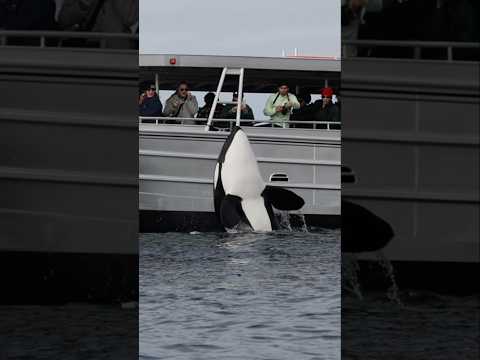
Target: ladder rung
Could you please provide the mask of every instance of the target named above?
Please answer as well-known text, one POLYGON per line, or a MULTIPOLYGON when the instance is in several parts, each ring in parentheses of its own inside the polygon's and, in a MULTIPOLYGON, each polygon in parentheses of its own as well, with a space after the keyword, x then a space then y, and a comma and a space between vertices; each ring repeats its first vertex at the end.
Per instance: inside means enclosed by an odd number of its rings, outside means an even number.
POLYGON ((227 68, 226 74, 229 75, 238 75, 239 77, 241 70, 242 69, 234 68, 227 68))

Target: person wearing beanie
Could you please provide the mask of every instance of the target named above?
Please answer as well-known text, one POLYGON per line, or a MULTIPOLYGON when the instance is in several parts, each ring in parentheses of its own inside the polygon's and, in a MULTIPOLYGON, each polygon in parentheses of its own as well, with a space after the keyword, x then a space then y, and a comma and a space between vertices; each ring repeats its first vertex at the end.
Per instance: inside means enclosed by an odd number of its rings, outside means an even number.
POLYGON ((158 95, 155 90, 155 85, 150 85, 142 93, 139 98, 139 115, 149 117, 162 116, 162 110, 163 106, 160 100, 158 95))
POLYGON ((337 105, 332 102, 332 98, 334 94, 334 90, 330 87, 326 87, 321 90, 322 99, 318 100, 314 103, 315 110, 314 111, 314 121, 338 122, 340 121, 339 110, 337 105))

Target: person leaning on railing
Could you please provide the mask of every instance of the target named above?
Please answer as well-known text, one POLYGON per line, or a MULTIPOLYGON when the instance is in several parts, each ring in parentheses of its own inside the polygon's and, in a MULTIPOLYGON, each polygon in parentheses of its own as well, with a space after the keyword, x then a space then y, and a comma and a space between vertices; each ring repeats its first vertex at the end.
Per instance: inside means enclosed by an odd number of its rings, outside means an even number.
MULTIPOLYGON (((241 125, 244 126, 251 126, 253 122, 246 122, 242 120, 254 120, 254 115, 253 111, 249 105, 245 102, 243 98, 243 93, 242 97, 240 113, 241 125)), ((224 108, 224 110, 221 117, 225 119, 236 119, 237 109, 237 104, 227 104, 224 108)), ((238 102, 238 93, 234 92, 232 96, 232 103, 238 102)), ((229 122, 227 126, 230 126, 229 122)))
MULTIPOLYGON (((214 92, 209 92, 204 96, 204 100, 205 104, 204 106, 200 108, 197 114, 197 119, 208 119, 210 112, 214 102, 215 96, 214 92)), ((214 111, 213 118, 217 119, 222 117, 224 107, 222 103, 217 103, 217 104, 214 111)), ((207 123, 204 121, 197 121, 198 126, 199 125, 204 125, 207 123)), ((219 126, 217 122, 215 122, 215 126, 219 126)))
POLYGON ((302 121, 313 121, 314 111, 313 113, 314 107, 311 101, 311 95, 304 91, 298 94, 297 98, 300 104, 300 109, 293 109, 290 119, 291 121, 295 121, 295 123, 291 124, 290 127, 301 128, 313 128, 313 124, 309 123, 296 123, 302 121))
MULTIPOLYGON (((322 99, 315 101, 313 105, 313 120, 321 122, 340 122, 340 113, 338 107, 338 105, 333 103, 332 100, 334 92, 331 87, 326 87, 321 90, 322 99)), ((338 124, 331 127, 338 127, 338 124)))
POLYGON ((174 94, 173 94, 167 99, 163 113, 163 115, 166 117, 191 118, 193 120, 186 120, 182 123, 191 125, 196 123, 194 119, 195 115, 199 109, 196 97, 190 93, 189 87, 187 82, 183 81, 179 83, 174 94))
POLYGON ((268 98, 264 109, 264 113, 266 116, 270 116, 271 122, 276 126, 280 126, 285 128, 289 127, 288 123, 292 109, 300 109, 300 104, 295 95, 289 93, 289 86, 283 82, 278 88, 278 92, 272 95, 268 98))
MULTIPOLYGON (((139 100, 139 112, 140 116, 151 117, 160 117, 162 114, 162 110, 163 106, 155 90, 156 89, 154 85, 150 85, 150 86, 146 88, 144 92, 140 95, 139 100)), ((153 119, 151 122, 155 122, 153 119)), ((143 122, 148 122, 147 120, 143 122)))

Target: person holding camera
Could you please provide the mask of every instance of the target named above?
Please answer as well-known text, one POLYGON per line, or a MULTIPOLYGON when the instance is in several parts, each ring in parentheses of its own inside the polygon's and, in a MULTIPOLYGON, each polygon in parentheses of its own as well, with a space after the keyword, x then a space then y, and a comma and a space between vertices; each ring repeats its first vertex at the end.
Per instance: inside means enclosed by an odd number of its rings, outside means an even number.
POLYGON ((267 101, 264 110, 264 115, 269 116, 274 126, 279 126, 285 128, 289 127, 288 122, 290 118, 290 115, 293 109, 299 109, 300 105, 295 95, 289 93, 289 88, 287 84, 281 84, 278 88, 278 92, 270 96, 267 101))
POLYGON ((162 114, 166 117, 191 118, 191 120, 184 120, 183 123, 186 124, 195 124, 195 120, 193 119, 199 108, 196 97, 192 95, 189 89, 188 83, 181 81, 178 86, 175 93, 171 95, 169 99, 166 101, 165 108, 162 114))

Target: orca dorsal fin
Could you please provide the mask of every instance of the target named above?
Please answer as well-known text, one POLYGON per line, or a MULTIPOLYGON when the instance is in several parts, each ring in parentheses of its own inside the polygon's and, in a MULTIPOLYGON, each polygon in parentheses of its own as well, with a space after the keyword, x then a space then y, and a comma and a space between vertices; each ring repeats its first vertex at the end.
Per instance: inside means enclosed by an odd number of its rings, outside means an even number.
POLYGON ((272 205, 274 207, 279 210, 297 210, 304 206, 305 203, 303 199, 292 191, 279 187, 267 186, 262 193, 262 196, 268 200, 272 205))
POLYGON ((223 225, 227 228, 232 228, 236 226, 241 220, 243 211, 241 207, 241 199, 240 197, 228 194, 223 199, 221 203, 220 212, 220 218, 223 225))

